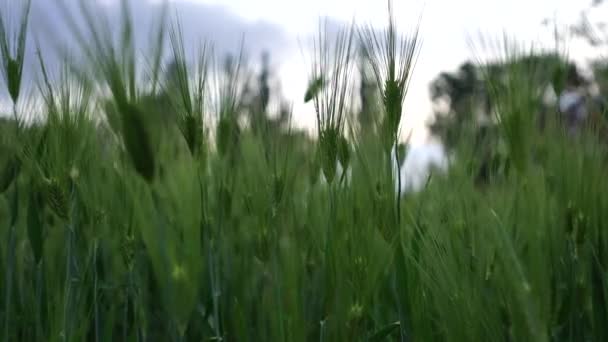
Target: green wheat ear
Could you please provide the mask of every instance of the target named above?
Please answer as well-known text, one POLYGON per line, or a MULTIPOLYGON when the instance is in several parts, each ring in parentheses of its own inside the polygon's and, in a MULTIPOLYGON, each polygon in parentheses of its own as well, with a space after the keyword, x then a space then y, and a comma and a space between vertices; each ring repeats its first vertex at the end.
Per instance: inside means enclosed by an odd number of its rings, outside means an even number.
POLYGON ((183 134, 189 149, 192 155, 194 156, 198 155, 202 147, 203 139, 202 134, 203 126, 199 116, 185 116, 182 120, 182 126, 183 134))
POLYGON ((11 100, 16 104, 19 98, 22 79, 22 75, 25 56, 25 50, 26 46, 29 16, 31 5, 31 0, 27 0, 24 4, 22 15, 20 21, 19 29, 13 42, 9 38, 9 33, 5 25, 4 19, 0 14, 0 51, 2 59, 2 70, 11 100))
POLYGON ((279 174, 273 177, 273 194, 274 204, 277 205, 282 201, 285 189, 285 181, 283 176, 279 174))
POLYGON ((321 155, 321 166, 326 179, 328 183, 332 183, 336 173, 336 163, 338 159, 339 142, 340 136, 338 130, 335 128, 329 128, 323 131, 322 131, 319 139, 321 155))
POLYGON ((209 58, 207 45, 203 46, 198 57, 199 61, 199 68, 195 83, 196 91, 194 95, 191 92, 191 88, 184 44, 182 27, 178 19, 169 33, 170 41, 174 59, 173 74, 171 79, 167 83, 167 89, 171 95, 174 109, 178 117, 178 126, 183 136, 192 155, 197 156, 202 148, 204 138, 203 135, 203 120, 202 120, 204 105, 205 93, 207 85, 208 59, 209 58))
POLYGON ((387 116, 388 125, 391 134, 397 130, 401 119, 402 110, 403 104, 402 99, 404 92, 404 90, 397 80, 387 79, 385 83, 384 95, 383 98, 387 116))
POLYGON ((12 100, 15 104, 17 101, 19 96, 21 84, 21 75, 22 71, 20 65, 17 60, 11 59, 9 58, 7 66, 7 78, 8 90, 12 100))
POLYGON ((417 60, 419 49, 419 24, 408 36, 401 36, 398 31, 394 14, 392 0, 388 0, 388 25, 384 32, 379 33, 376 29, 371 26, 364 27, 359 32, 359 36, 364 58, 373 72, 378 90, 382 95, 384 113, 382 138, 387 152, 397 143, 398 134, 405 98, 407 94, 412 72, 417 60))
POLYGON ((123 138, 126 149, 138 174, 150 184, 154 179, 155 173, 155 160, 149 133, 144 123, 143 115, 137 106, 130 104, 122 104, 120 109, 123 129, 123 138))
POLYGON ((305 94, 305 98, 304 99, 305 103, 307 103, 314 99, 319 93, 322 89, 324 87, 325 83, 323 76, 319 76, 314 79, 310 81, 309 85, 305 94))
POLYGON ((68 220, 69 216, 69 209, 68 196, 62 188, 58 181, 55 179, 52 179, 44 181, 43 188, 44 199, 49 207, 56 216, 64 220, 68 220))
POLYGON ((235 157, 239 152, 239 145, 241 137, 241 130, 237 122, 234 118, 227 116, 221 117, 217 126, 217 149, 221 157, 228 158, 233 162, 235 161, 235 157))
POLYGON ((340 136, 338 144, 338 159, 341 165, 344 170, 345 173, 347 171, 346 170, 349 166, 351 157, 350 152, 350 148, 349 144, 347 140, 344 136, 340 136))
POLYGON ((8 160, 4 166, 0 171, 0 194, 4 193, 10 186, 17 177, 20 169, 20 163, 18 158, 13 157, 8 160))

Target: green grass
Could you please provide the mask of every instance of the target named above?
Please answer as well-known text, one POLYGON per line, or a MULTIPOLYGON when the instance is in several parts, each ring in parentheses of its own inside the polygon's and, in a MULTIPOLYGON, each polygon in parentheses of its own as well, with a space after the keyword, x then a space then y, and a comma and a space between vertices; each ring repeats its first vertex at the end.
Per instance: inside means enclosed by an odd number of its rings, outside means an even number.
MULTIPOLYGON (((493 169, 488 184, 475 182, 480 159, 464 138, 447 173, 434 173, 421 192, 397 195, 389 145, 395 147, 402 107, 417 45, 398 37, 392 20, 385 36, 366 30, 346 29, 334 40, 320 32, 307 99, 316 104, 320 140, 309 140, 290 128, 274 129, 269 123, 257 132, 239 124, 246 64, 241 59, 224 72, 216 67, 212 45, 204 45, 195 56, 188 56, 177 23, 168 28, 169 52, 174 58, 174 78, 164 80, 160 61, 165 43, 165 19, 161 17, 148 69, 137 69, 130 17, 126 8, 118 41, 82 1, 91 39, 76 37, 88 64, 69 62, 58 72, 46 68, 40 51, 44 122, 24 121, 28 114, 15 112, 18 120, 0 121, 0 336, 7 341, 557 341, 608 341, 608 204, 607 151, 591 126, 577 138, 567 137, 559 125, 551 121, 543 132, 534 129, 530 120, 538 95, 527 81, 534 66, 514 65, 503 90, 491 93, 500 110, 499 138, 506 146, 505 166, 493 169), (366 46, 382 99, 377 134, 359 135, 351 120, 349 79, 355 73, 353 47, 361 39, 366 46), (334 177, 337 164, 350 167, 350 178, 334 177), (142 72, 151 74, 152 85, 141 82, 142 72), (192 70, 186 60, 196 60, 192 70)), ((3 50, 4 67, 24 58, 13 58, 3 50)), ((86 31, 73 27, 76 36, 86 31)))

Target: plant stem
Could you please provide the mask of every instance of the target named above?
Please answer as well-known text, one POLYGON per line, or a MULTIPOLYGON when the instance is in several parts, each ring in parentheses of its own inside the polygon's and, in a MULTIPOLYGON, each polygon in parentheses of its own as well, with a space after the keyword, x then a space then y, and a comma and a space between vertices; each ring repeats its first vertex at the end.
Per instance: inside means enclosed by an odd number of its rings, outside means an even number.
POLYGON ((98 301, 98 281, 97 260, 98 242, 97 239, 94 241, 93 252, 93 259, 94 281, 93 295, 94 297, 94 313, 95 335, 95 341, 98 342, 100 341, 100 329, 99 325, 100 323, 98 301))
POLYGON ((67 248, 66 263, 65 289, 64 308, 64 340, 68 341, 70 340, 71 326, 73 321, 72 317, 73 311, 72 304, 72 272, 76 261, 73 254, 75 232, 76 196, 75 186, 72 184, 71 189, 70 200, 71 204, 70 209, 70 213, 66 227, 66 244, 67 248))
POLYGON ((9 336, 11 312, 12 287, 13 283, 13 275, 15 260, 15 228, 13 224, 9 228, 8 239, 7 262, 6 277, 5 275, 6 282, 5 305, 5 324, 4 341, 10 341, 9 336))
POLYGON ((9 341, 9 335, 11 312, 13 277, 15 262, 15 251, 16 239, 15 228, 18 218, 18 204, 19 188, 16 178, 12 193, 12 197, 10 201, 10 209, 11 215, 8 235, 7 266, 5 279, 6 279, 5 318, 5 324, 4 341, 9 341))
POLYGON ((397 197, 396 201, 397 219, 397 224, 400 228, 401 218, 401 189, 402 185, 401 174, 401 164, 399 159, 398 146, 397 140, 396 139, 394 144, 395 154, 395 158, 397 166, 397 178, 398 182, 397 197))
POLYGON ((17 104, 15 103, 13 103, 13 108, 12 106, 13 112, 13 118, 17 127, 19 126, 18 113, 17 108, 17 104))
POLYGON ((43 265, 41 260, 36 266, 36 340, 40 341, 44 339, 43 335, 44 335, 43 331, 42 318, 42 299, 43 277, 43 265))
POLYGON ((71 284, 72 280, 72 253, 73 233, 71 228, 68 224, 68 228, 66 232, 66 243, 67 247, 66 264, 65 288, 64 309, 64 340, 68 341, 70 334, 70 323, 72 322, 71 315, 71 304, 72 288, 71 284))

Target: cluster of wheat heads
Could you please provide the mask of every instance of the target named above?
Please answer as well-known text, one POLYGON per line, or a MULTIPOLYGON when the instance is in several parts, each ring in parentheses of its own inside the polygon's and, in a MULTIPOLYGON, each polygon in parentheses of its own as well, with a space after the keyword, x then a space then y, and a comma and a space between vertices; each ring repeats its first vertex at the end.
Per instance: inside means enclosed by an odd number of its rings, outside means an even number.
POLYGON ((333 34, 323 25, 314 41, 309 89, 304 98, 314 103, 318 130, 316 139, 305 138, 289 127, 271 134, 275 143, 241 123, 242 99, 248 72, 244 55, 219 69, 211 44, 202 44, 192 54, 185 43, 179 21, 162 14, 152 32, 151 51, 139 52, 128 1, 122 1, 120 27, 113 30, 91 2, 82 0, 77 5, 81 21, 64 5, 65 19, 85 61, 66 58, 59 71, 47 65, 44 50, 37 53, 43 119, 35 120, 17 103, 29 101, 21 92, 30 1, 23 1, 16 28, 7 27, 9 12, 0 13, 3 85, 15 105, 9 119, 0 121, 0 319, 3 341, 223 340, 245 341, 607 341, 608 291, 606 148, 590 134, 568 140, 556 124, 541 134, 528 128, 525 113, 533 111, 538 95, 531 84, 536 66, 513 64, 507 77, 489 85, 497 110, 499 130, 515 172, 501 172, 482 190, 475 184, 475 157, 463 144, 445 174, 434 174, 419 193, 396 194, 392 159, 398 148, 404 101, 419 49, 417 26, 410 35, 400 36, 391 6, 386 30, 351 25, 333 34), (379 98, 375 133, 364 139, 350 122, 357 57, 372 69, 379 98), (164 67, 167 53, 173 62, 164 67))

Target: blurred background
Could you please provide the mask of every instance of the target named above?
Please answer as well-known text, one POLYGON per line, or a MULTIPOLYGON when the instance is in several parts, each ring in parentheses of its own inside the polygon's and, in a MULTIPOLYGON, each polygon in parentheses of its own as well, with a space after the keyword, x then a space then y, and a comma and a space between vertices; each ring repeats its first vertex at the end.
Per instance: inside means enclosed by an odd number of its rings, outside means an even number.
MULTIPOLYGON (((396 21, 402 33, 410 32, 420 25, 421 49, 405 102, 401 133, 401 140, 408 140, 410 148, 404 171, 410 175, 421 172, 430 163, 445 164, 447 145, 454 145, 453 131, 462 130, 453 122, 462 122, 470 110, 462 108, 462 102, 469 102, 480 82, 471 64, 494 55, 498 51, 479 49, 481 40, 499 38, 507 34, 523 44, 554 51, 573 63, 597 94, 599 88, 605 49, 605 16, 608 5, 601 0, 578 1, 564 0, 462 0, 458 1, 440 0, 401 0, 394 3, 396 21), (448 126, 457 128, 446 131, 448 126)), ((289 105, 293 111, 292 124, 314 135, 315 117, 312 103, 305 104, 303 98, 308 82, 310 67, 310 41, 319 27, 319 19, 326 19, 329 26, 337 28, 348 23, 367 24, 382 30, 386 23, 386 6, 370 0, 171 0, 170 12, 182 23, 186 51, 194 53, 202 40, 212 42, 217 55, 228 58, 238 54, 242 45, 248 67, 259 73, 263 71, 269 94, 269 112, 278 112, 281 106, 289 105)), ((36 43, 44 51, 46 64, 58 63, 59 58, 53 59, 52 51, 78 51, 73 36, 65 22, 65 11, 70 11, 79 21, 78 0, 33 0, 31 30, 34 38, 28 41, 28 56, 34 56, 36 43)), ((161 9, 163 0, 131 0, 137 38, 143 51, 154 19, 161 9)), ((95 0, 108 15, 108 27, 118 26, 120 18, 120 0, 95 0)), ((26 58, 25 77, 33 94, 35 88, 36 58, 26 58)), ((3 1, 3 10, 10 14, 22 1, 3 1)), ((3 108, 10 108, 7 93, 1 96, 3 108)), ((364 84, 360 83, 356 91, 361 94, 364 84)), ((559 95, 553 90, 554 100, 559 95)))

